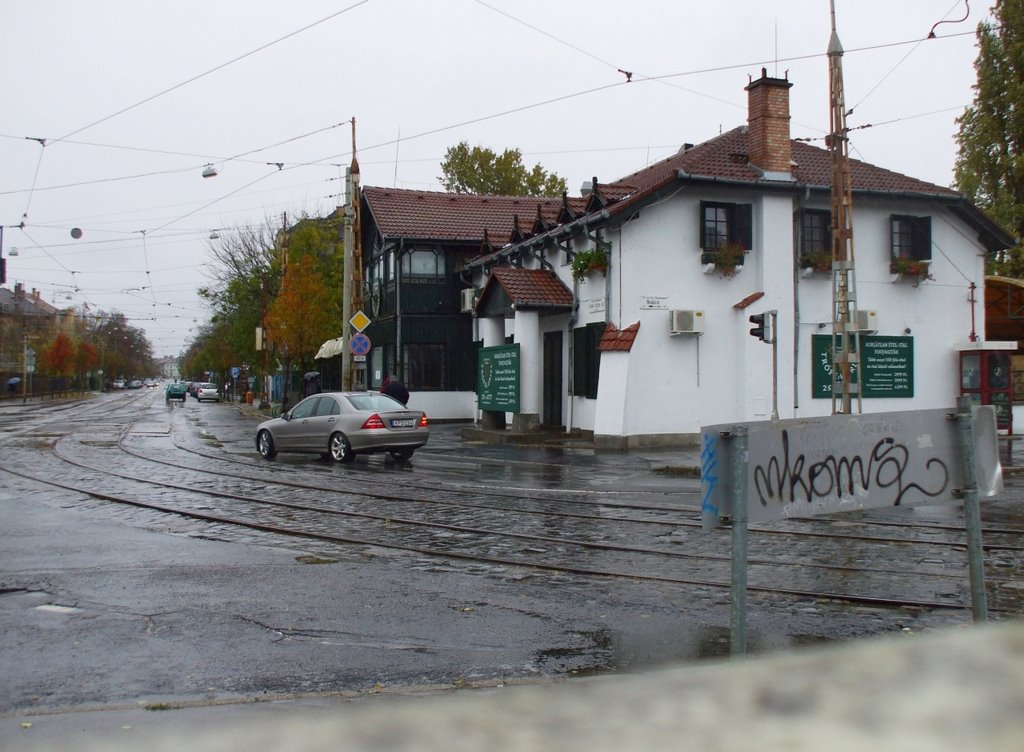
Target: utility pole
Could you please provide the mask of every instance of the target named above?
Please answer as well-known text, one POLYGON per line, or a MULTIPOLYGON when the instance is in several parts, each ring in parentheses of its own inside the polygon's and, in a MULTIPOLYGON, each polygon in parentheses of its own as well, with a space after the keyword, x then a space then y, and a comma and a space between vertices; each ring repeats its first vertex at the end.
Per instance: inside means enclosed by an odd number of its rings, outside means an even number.
POLYGON ((860 384, 862 377, 859 367, 859 353, 860 349, 856 295, 852 218, 852 184, 849 160, 849 149, 842 67, 843 50, 836 30, 835 1, 830 0, 831 34, 828 50, 831 112, 828 145, 832 172, 831 199, 833 324, 832 331, 832 413, 851 414, 853 397, 857 396, 857 413, 862 412, 860 384), (858 383, 852 383, 852 376, 856 370, 858 383))
POLYGON ((350 320, 356 312, 362 310, 363 300, 359 176, 360 171, 357 159, 356 136, 356 121, 354 116, 351 121, 352 129, 352 161, 346 172, 344 219, 344 254, 342 320, 343 345, 342 354, 342 384, 344 390, 352 390, 360 380, 355 378, 355 371, 351 349, 352 327, 350 320))

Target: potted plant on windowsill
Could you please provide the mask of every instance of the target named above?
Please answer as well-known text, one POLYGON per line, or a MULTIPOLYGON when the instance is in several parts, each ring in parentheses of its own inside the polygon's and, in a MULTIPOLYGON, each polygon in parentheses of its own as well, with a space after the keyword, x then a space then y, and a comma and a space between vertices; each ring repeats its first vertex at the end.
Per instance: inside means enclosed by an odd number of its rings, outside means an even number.
POLYGON ((701 262, 704 266, 704 272, 717 271, 721 277, 732 277, 742 268, 746 251, 740 243, 728 243, 714 250, 704 250, 701 255, 701 262))
POLYGON ((904 278, 911 279, 917 282, 934 279, 930 273, 930 260, 924 260, 905 258, 900 257, 891 259, 890 264, 890 272, 894 282, 904 278))
POLYGON ((606 273, 608 265, 608 251, 604 248, 600 246, 594 248, 577 252, 573 257, 571 264, 571 272, 574 279, 580 279, 589 273, 598 271, 603 274, 606 273))
POLYGON ((818 272, 831 272, 833 259, 831 251, 818 251, 801 255, 799 262, 802 277, 818 272))

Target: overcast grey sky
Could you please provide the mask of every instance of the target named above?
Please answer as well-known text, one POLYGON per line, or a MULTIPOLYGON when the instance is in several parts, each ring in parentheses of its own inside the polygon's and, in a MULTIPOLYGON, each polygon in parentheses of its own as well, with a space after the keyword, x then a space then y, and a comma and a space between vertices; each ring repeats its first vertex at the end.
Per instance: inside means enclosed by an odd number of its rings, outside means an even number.
MULTIPOLYGON (((122 0, 4 0, 0 5, 0 62, 4 83, 0 125, 0 215, 8 264, 8 286, 20 281, 57 305, 120 311, 149 333, 156 355, 177 355, 208 314, 195 292, 205 281, 211 230, 280 221, 282 214, 327 214, 342 199, 341 167, 351 161, 351 117, 357 120, 357 144, 363 184, 439 191, 439 164, 447 147, 464 140, 496 149, 520 147, 529 166, 536 162, 566 178, 573 193, 592 175, 608 182, 671 154, 684 142, 698 143, 746 122, 744 86, 764 68, 791 81, 792 136, 820 139, 828 127, 827 46, 829 35, 829 0, 655 0, 567 2, 556 0, 179 0, 173 3, 122 0), (207 162, 220 172, 214 179, 200 176, 207 162)), ((939 184, 952 183, 957 115, 972 101, 976 24, 989 13, 987 4, 972 3, 967 21, 938 25, 935 39, 925 39, 936 22, 961 20, 968 8, 962 0, 835 0, 842 44, 853 157, 939 184)))

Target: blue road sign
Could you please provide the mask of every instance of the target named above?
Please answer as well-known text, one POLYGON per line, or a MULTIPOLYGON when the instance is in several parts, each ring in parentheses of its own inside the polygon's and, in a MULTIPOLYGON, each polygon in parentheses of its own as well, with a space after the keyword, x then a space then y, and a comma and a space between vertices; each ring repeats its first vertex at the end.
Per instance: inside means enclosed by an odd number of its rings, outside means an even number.
POLYGON ((350 343, 350 351, 355 355, 365 355, 371 350, 371 342, 368 336, 360 332, 352 336, 350 343))

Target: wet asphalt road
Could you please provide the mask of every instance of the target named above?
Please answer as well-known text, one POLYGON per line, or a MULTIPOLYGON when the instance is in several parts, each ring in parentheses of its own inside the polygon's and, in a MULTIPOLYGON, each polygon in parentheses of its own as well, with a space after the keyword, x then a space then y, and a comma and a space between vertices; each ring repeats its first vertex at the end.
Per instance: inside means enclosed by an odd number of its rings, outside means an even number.
MULTIPOLYGON (((0 711, 9 721, 72 708, 163 706, 324 693, 357 696, 527 682, 591 673, 632 671, 726 654, 729 634, 729 595, 720 589, 590 577, 436 558, 362 547, 329 550, 282 536, 243 534, 212 524, 122 507, 5 475, 0 492, 0 665, 0 711)), ((693 451, 598 452, 583 448, 496 447, 462 442, 458 426, 435 426, 429 446, 415 455, 411 471, 379 456, 358 458, 386 484, 391 470, 396 477, 506 488, 564 488, 652 494, 697 490, 699 481, 662 470, 696 464, 693 451)), ((750 594, 750 651, 966 623, 970 613, 846 606, 750 594)), ((191 441, 230 455, 254 455, 255 418, 236 406, 188 401, 174 416, 178 441, 191 441)), ((134 419, 142 441, 158 440, 156 427, 168 417, 162 399, 123 394, 99 395, 93 403, 111 407, 102 422, 111 428, 134 419)), ((0 440, 46 417, 29 411, 0 413, 0 440)), ((100 428, 68 420, 62 425, 40 427, 39 436, 100 428)), ((317 465, 314 457, 281 458, 289 466, 317 465)))

